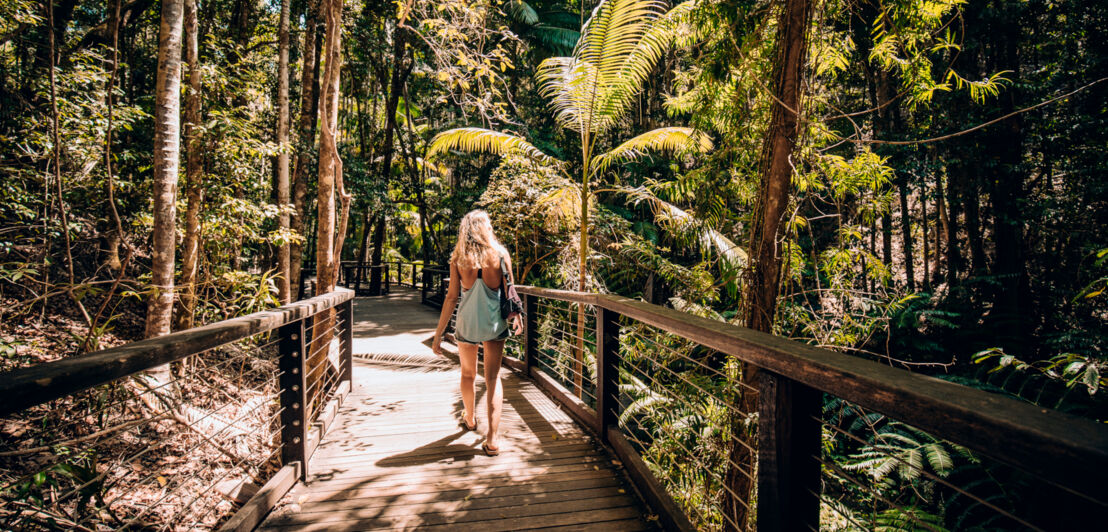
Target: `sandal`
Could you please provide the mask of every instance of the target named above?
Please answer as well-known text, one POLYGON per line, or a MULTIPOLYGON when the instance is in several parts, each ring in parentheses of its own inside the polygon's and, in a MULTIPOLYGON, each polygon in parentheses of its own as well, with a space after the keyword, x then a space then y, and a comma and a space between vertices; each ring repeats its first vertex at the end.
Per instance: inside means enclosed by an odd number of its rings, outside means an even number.
POLYGON ((487 442, 483 442, 481 446, 482 450, 484 451, 486 455, 490 456, 496 456, 500 454, 500 448, 493 448, 488 446, 487 442))
POLYGON ((477 428, 476 418, 472 425, 466 423, 464 414, 459 421, 459 425, 464 429, 468 431, 475 431, 477 428))

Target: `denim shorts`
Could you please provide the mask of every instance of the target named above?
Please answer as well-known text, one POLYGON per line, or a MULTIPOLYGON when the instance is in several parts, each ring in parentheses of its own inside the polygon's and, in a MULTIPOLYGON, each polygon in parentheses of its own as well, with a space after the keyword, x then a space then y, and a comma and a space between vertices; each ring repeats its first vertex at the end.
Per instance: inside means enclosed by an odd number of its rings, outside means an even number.
MULTIPOLYGON (((488 341, 503 341, 507 339, 510 334, 510 330, 506 328, 498 337, 488 341)), ((467 340, 463 338, 455 330, 455 340, 458 342, 477 345, 482 342, 475 342, 467 340)))

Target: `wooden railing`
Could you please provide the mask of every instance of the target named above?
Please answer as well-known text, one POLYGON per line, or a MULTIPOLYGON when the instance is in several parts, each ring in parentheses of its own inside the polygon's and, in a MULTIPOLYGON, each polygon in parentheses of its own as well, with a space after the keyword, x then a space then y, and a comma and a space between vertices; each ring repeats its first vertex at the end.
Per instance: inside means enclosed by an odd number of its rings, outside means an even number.
POLYGON ((527 308, 526 333, 509 346, 507 363, 531 377, 613 450, 646 500, 659 512, 667 529, 696 529, 820 530, 830 528, 873 529, 897 521, 904 529, 943 530, 943 519, 958 520, 956 528, 1075 530, 1102 523, 1108 514, 1108 487, 1099 474, 1108 470, 1108 426, 987 392, 721 322, 618 296, 519 287, 527 308), (923 493, 897 492, 883 482, 899 474, 917 483, 907 483, 923 493), (890 476, 877 478, 882 470, 866 460, 884 460, 890 476), (953 515, 929 515, 925 509, 938 504, 953 515), (752 386, 740 377, 756 368, 758 377, 752 386), (852 499, 864 499, 866 510, 851 510, 852 499), (583 332, 577 319, 583 306, 587 325, 583 332), (963 462, 961 470, 943 460, 963 462))
POLYGON ((61 528, 65 529, 211 527, 225 517, 217 514, 224 497, 241 497, 246 503, 222 528, 226 530, 250 530, 299 478, 307 477, 311 457, 351 387, 352 359, 353 292, 342 289, 286 306, 80 356, 11 371, 0 376, 0 427, 19 427, 34 440, 24 442, 19 434, 5 430, 0 442, 0 529, 61 528), (246 485, 262 488, 251 498, 246 485))
POLYGON ((352 261, 343 261, 340 269, 341 273, 339 284, 354 291, 359 296, 370 296, 388 295, 394 282, 398 285, 419 288, 422 284, 422 277, 421 272, 424 267, 422 263, 391 261, 378 264, 363 264, 352 261), (378 290, 374 291, 371 285, 372 277, 374 271, 380 272, 380 285, 378 290))
POLYGON ((449 283, 449 267, 441 266, 425 266, 422 271, 421 294, 421 300, 423 304, 436 308, 441 309, 444 302, 449 283))

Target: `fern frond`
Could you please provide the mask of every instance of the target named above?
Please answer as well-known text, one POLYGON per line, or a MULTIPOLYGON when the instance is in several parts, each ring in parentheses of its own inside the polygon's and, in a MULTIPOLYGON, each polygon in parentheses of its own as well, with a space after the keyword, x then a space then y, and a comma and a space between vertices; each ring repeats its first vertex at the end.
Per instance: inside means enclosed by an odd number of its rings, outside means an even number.
POLYGON ((561 162, 547 155, 520 136, 479 128, 455 128, 437 134, 431 141, 426 155, 427 159, 433 159, 445 152, 452 150, 457 150, 472 153, 486 153, 500 155, 516 152, 520 153, 538 162, 551 165, 560 166, 561 162))

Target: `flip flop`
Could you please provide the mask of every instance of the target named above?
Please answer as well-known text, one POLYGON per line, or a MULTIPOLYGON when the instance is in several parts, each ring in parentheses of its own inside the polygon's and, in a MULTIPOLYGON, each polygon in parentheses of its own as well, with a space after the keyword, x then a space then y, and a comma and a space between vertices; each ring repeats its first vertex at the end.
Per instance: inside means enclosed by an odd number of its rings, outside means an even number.
POLYGON ((465 422, 464 414, 459 421, 459 425, 463 428, 468 431, 474 431, 477 429, 477 425, 476 421, 471 425, 465 422))
POLYGON ((488 446, 487 442, 483 442, 481 446, 482 450, 484 451, 486 455, 491 456, 496 456, 500 454, 500 448, 492 448, 488 446))

